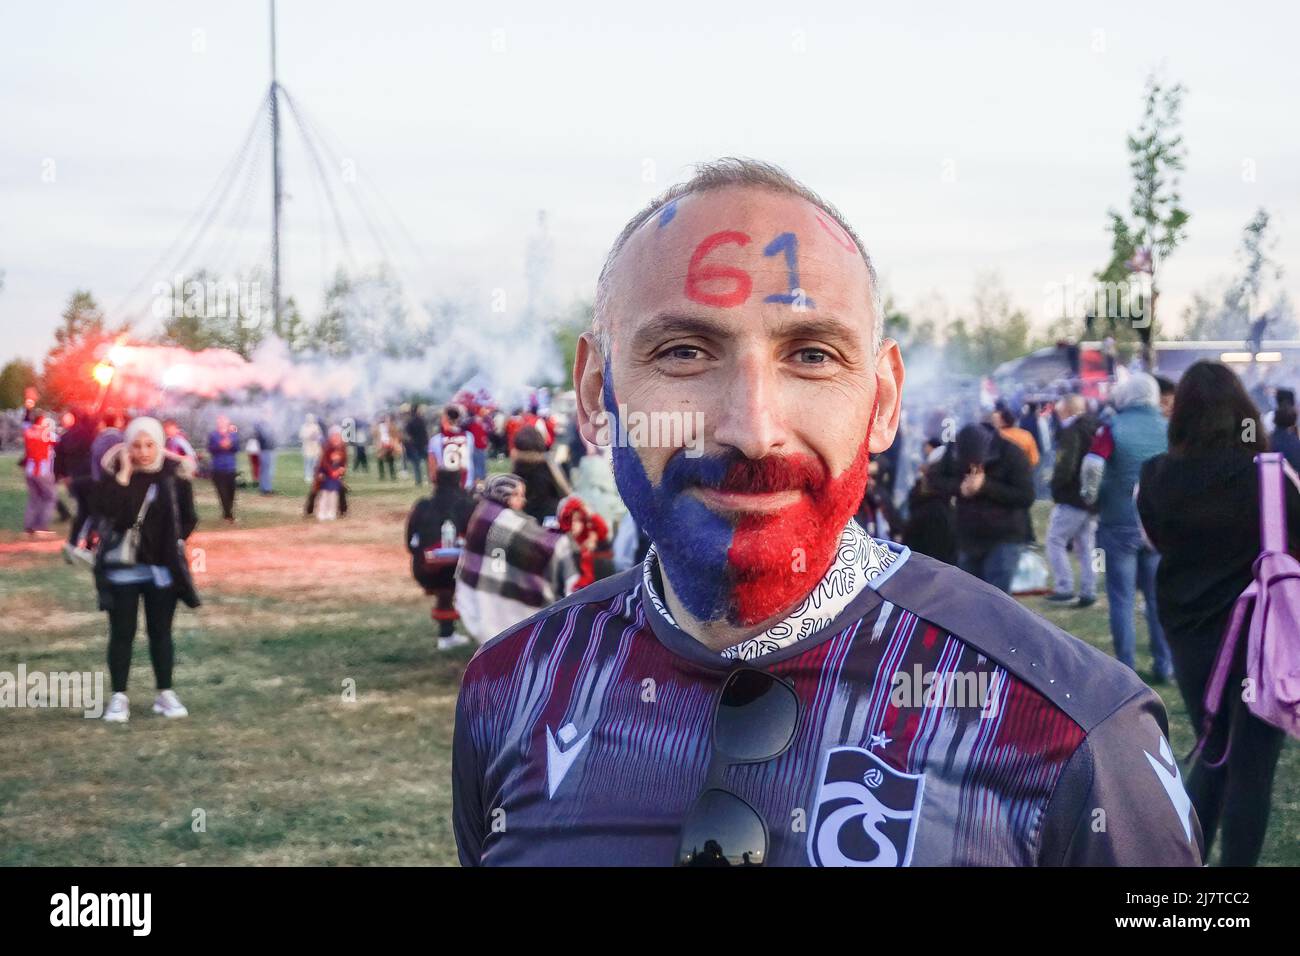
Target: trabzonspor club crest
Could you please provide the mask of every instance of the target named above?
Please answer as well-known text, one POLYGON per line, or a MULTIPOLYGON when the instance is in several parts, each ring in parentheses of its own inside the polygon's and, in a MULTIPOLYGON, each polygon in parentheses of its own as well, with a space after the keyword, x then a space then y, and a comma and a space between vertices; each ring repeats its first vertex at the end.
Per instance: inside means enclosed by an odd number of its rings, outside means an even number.
POLYGON ((906 866, 910 864, 915 836, 915 827, 923 796, 924 775, 899 772, 865 749, 840 747, 829 750, 824 760, 808 842, 809 858, 814 866, 906 866))

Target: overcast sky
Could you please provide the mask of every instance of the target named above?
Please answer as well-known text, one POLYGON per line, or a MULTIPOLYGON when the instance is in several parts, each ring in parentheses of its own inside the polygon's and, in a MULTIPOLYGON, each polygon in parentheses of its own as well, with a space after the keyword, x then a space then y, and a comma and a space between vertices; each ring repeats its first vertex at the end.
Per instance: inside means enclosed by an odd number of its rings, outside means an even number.
MULTIPOLYGON (((379 246, 346 190, 361 193, 400 273, 420 300, 452 290, 489 309, 491 289, 523 295, 525 248, 544 208, 552 246, 551 293, 561 301, 590 294, 607 245, 636 208, 699 160, 733 153, 779 162, 840 206, 870 246, 888 289, 903 307, 942 298, 956 310, 966 306, 977 273, 996 268, 1019 305, 1041 320, 1050 286, 1084 278, 1107 260, 1106 207, 1126 205, 1129 187, 1124 135, 1139 119, 1144 78, 1153 68, 1186 85, 1184 202, 1192 214, 1189 240, 1168 264, 1161 309, 1178 312, 1195 291, 1232 272, 1241 228, 1261 204, 1275 216, 1289 294, 1300 302, 1300 66, 1297 5, 1152 3, 1023 4, 767 3, 466 3, 281 1, 278 26, 281 82, 336 146, 322 161, 338 192, 358 262, 375 262, 379 246), (387 202, 415 240, 404 239, 387 202)), ((113 2, 43 0, 0 7, 0 357, 43 356, 68 293, 86 287, 112 312, 135 284, 166 278, 148 271, 189 222, 242 140, 270 78, 266 2, 113 2)), ((297 131, 286 129, 286 287, 312 313, 319 302, 323 271, 337 262, 341 249, 297 131)), ((210 257, 249 265, 266 253, 269 225, 269 171, 264 161, 257 176, 235 184, 227 212, 214 221, 210 257)))

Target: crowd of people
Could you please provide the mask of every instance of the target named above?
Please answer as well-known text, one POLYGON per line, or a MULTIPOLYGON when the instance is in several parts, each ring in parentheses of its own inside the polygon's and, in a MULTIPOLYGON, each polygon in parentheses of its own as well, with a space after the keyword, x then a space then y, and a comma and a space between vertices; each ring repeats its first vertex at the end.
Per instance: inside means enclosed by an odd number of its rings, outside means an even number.
MULTIPOLYGON (((1262 414, 1236 374, 1217 362, 1194 364, 1176 385, 1140 371, 1125 376, 1102 401, 1071 393, 1051 402, 999 405, 984 417, 923 440, 912 486, 896 508, 898 456, 878 455, 857 519, 868 531, 960 568, 1009 594, 1034 532, 1029 509, 1043 495, 1052 500, 1044 544, 1051 581, 1046 602, 1082 609, 1094 606, 1103 569, 1114 657, 1134 668, 1139 594, 1153 663, 1149 684, 1175 683, 1198 730, 1205 718, 1204 695, 1232 604, 1251 579, 1261 540, 1253 455, 1272 449, 1300 468, 1300 438, 1293 392, 1277 390, 1275 407, 1262 414)), ((329 425, 308 413, 298 433, 308 491, 304 512, 324 522, 347 515, 347 476, 376 462, 379 481, 430 482, 431 494, 416 501, 404 528, 414 580, 431 596, 440 650, 487 640, 569 594, 642 560, 650 543, 619 503, 607 454, 535 406, 506 415, 478 397, 462 393, 429 418, 419 404, 380 414, 370 422, 329 425)), ((191 480, 207 474, 226 522, 234 522, 239 453, 245 453, 258 492, 272 495, 277 441, 269 422, 256 421, 245 440, 227 415, 218 416, 200 455, 176 420, 71 412, 59 418, 32 408, 26 416, 22 465, 28 490, 23 529, 33 537, 49 536, 56 511, 70 523, 63 550, 69 561, 92 566, 100 607, 108 615, 108 655, 113 694, 104 719, 128 720, 127 681, 141 604, 157 692, 153 710, 170 718, 187 714, 172 686, 172 620, 178 603, 199 604, 183 545, 197 523, 191 480)), ((1237 704, 1228 708, 1209 749, 1227 754, 1218 762, 1197 761, 1187 787, 1208 838, 1221 833, 1224 862, 1252 864, 1260 853, 1267 822, 1271 783, 1284 735, 1237 704)), ((1293 542, 1300 543, 1300 493, 1288 485, 1287 508, 1293 542)))
MULTIPOLYGON (((1195 731, 1203 730, 1205 692, 1234 602, 1252 580, 1254 564, 1261 551, 1259 490, 1254 455, 1271 449, 1300 466, 1294 392, 1277 388, 1273 407, 1262 413, 1238 376, 1221 362, 1201 361, 1190 367, 1177 383, 1143 372, 1131 373, 1116 384, 1104 401, 1070 393, 1055 401, 996 407, 984 420, 967 423, 947 443, 938 434, 923 441, 917 475, 903 509, 892 509, 889 497, 870 490, 859 517, 917 551, 953 564, 1010 594, 1026 547, 1035 540, 1030 514, 1041 475, 1052 503, 1044 540, 1051 586, 1045 601, 1082 610, 1097 603, 1097 584, 1103 570, 1114 657, 1134 669, 1139 595, 1153 664, 1147 683, 1177 685, 1195 731)), ((1258 858, 1266 831, 1273 775, 1285 733, 1255 717, 1235 695, 1206 748, 1216 759, 1198 758, 1186 784, 1208 842, 1220 833, 1225 865, 1252 865, 1258 858)), ((1293 551, 1300 543, 1300 492, 1287 483, 1287 514, 1293 551)), ((1244 655, 1238 654, 1227 686, 1239 686, 1245 674, 1244 655)))
MULTIPOLYGON (((408 521, 406 537, 416 579, 434 598, 440 648, 456 647, 470 639, 454 632, 456 620, 479 642, 613 570, 610 523, 622 515, 607 460, 570 431, 569 441, 556 441, 562 427, 536 404, 507 415, 464 393, 429 420, 418 403, 378 415, 371 423, 328 423, 308 412, 298 433, 307 491, 303 514, 327 522, 348 514, 348 473, 368 473, 372 452, 381 482, 405 476, 419 487, 428 473, 433 494, 416 502, 408 521), (488 458, 504 458, 509 472, 489 476, 488 458), (574 483, 610 517, 600 514, 574 492, 574 483)), ((93 568, 100 602, 109 619, 109 661, 114 695, 105 714, 110 722, 129 719, 126 686, 139 608, 142 603, 159 696, 156 711, 175 717, 186 713, 172 689, 171 624, 177 602, 198 604, 182 544, 197 524, 192 482, 202 476, 211 482, 224 522, 236 523, 236 493, 245 486, 242 455, 259 494, 272 496, 278 441, 270 421, 259 417, 244 434, 228 415, 219 413, 199 452, 176 418, 128 417, 116 407, 97 414, 75 409, 59 419, 33 407, 26 412, 21 463, 29 492, 23 527, 32 538, 51 537, 56 508, 70 524, 63 551, 67 560, 93 568), (59 488, 65 488, 76 510, 66 507, 59 488)), ((625 567, 640 556, 625 546, 625 567)))
MULTIPOLYGON (((434 493, 417 501, 407 520, 406 537, 414 579, 434 597, 433 617, 438 626, 440 650, 488 640, 555 601, 612 573, 615 567, 610 519, 595 509, 614 486, 608 460, 579 438, 567 444, 557 442, 557 422, 534 408, 506 418, 497 429, 487 429, 491 419, 471 403, 452 402, 439 412, 437 429, 426 439, 428 469, 434 493), (493 434, 500 434, 509 470, 488 475, 487 460, 493 434), (575 492, 570 476, 580 488, 589 487, 581 496, 575 492), (469 635, 455 633, 457 620, 469 635)), ((413 442, 421 437, 422 420, 411 417, 402 432, 413 442)))

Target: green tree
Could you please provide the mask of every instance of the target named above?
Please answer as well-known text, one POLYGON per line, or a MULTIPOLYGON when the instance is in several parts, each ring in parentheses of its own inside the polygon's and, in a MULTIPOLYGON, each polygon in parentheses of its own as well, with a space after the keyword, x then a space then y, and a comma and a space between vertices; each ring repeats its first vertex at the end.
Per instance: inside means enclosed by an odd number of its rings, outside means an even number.
POLYGON ((1244 228, 1237 256, 1242 265, 1242 272, 1224 294, 1224 312, 1232 317, 1233 325, 1241 336, 1248 334, 1251 322, 1265 311, 1262 306, 1261 293, 1267 281, 1280 279, 1284 271, 1271 254, 1277 246, 1277 237, 1269 234, 1270 216, 1261 206, 1244 228))
POLYGON ((589 300, 577 300, 566 313, 553 324, 553 335, 556 350, 560 357, 561 367, 561 380, 550 384, 565 389, 572 387, 571 375, 576 357, 577 343, 582 334, 590 329, 594 315, 594 303, 589 300))
POLYGON ((213 347, 233 350, 248 359, 264 337, 269 323, 270 308, 260 293, 266 286, 258 270, 251 271, 240 280, 224 280, 208 270, 201 269, 180 281, 171 283, 165 298, 159 297, 155 302, 154 315, 164 321, 158 342, 197 351, 213 347))
POLYGON ((7 363, 0 372, 0 409, 11 409, 20 408, 24 403, 26 388, 37 386, 38 378, 34 366, 25 360, 15 359, 7 363))
POLYGON ((884 316, 884 335, 897 341, 904 350, 910 354, 920 350, 933 348, 938 344, 937 325, 934 319, 923 315, 914 315, 902 309, 891 294, 885 294, 882 306, 884 316))
POLYGON ((273 328, 273 333, 284 342, 291 354, 300 354, 309 348, 311 336, 311 327, 302 314, 294 298, 290 296, 281 303, 280 315, 273 328))
POLYGON ((1108 209, 1112 245, 1110 261, 1095 275, 1112 291, 1099 297, 1097 313, 1113 327, 1129 326, 1145 344, 1155 335, 1160 273, 1164 263, 1186 237, 1186 225, 1190 217, 1182 205, 1178 182, 1185 167, 1186 150, 1179 129, 1184 88, 1181 84, 1163 85, 1154 73, 1147 78, 1142 118, 1136 131, 1126 136, 1132 184, 1127 214, 1108 209), (1150 279, 1149 288, 1134 297, 1113 292, 1128 286, 1134 274, 1147 274, 1150 279))
POLYGON ((1002 363, 1025 354, 1031 347, 1031 332, 1028 316, 1023 310, 1014 306, 999 274, 995 271, 986 271, 977 275, 972 301, 972 315, 955 317, 946 325, 943 355, 946 366, 953 371, 975 374, 987 374, 1002 363))
POLYGON ((345 271, 340 268, 336 272, 326 291, 322 312, 312 327, 308 342, 308 348, 318 354, 336 358, 350 356, 353 352, 353 332, 350 326, 349 301, 354 293, 353 283, 345 271))
POLYGON ((1270 232, 1271 216, 1260 207, 1245 226, 1236 255, 1241 271, 1218 296, 1211 289, 1194 293, 1192 303, 1185 309, 1183 337, 1190 340, 1245 339, 1249 334, 1252 321, 1266 314, 1271 318, 1267 333, 1269 338, 1291 338, 1299 331, 1291 303, 1284 290, 1279 291, 1268 308, 1264 307, 1265 292, 1270 284, 1282 278, 1283 270, 1273 255, 1279 240, 1270 232))
POLYGON ((965 318, 957 316, 945 326, 943 356, 947 367, 955 372, 972 372, 989 370, 980 368, 980 362, 975 353, 976 349, 975 340, 970 331, 965 318))
POLYGON ((113 340, 127 331, 126 323, 114 329, 108 327, 103 313, 89 291, 76 290, 61 315, 61 324, 55 329, 55 343, 44 359, 41 378, 46 400, 52 407, 60 408, 93 402, 98 395, 100 387, 93 377, 94 367, 113 340))

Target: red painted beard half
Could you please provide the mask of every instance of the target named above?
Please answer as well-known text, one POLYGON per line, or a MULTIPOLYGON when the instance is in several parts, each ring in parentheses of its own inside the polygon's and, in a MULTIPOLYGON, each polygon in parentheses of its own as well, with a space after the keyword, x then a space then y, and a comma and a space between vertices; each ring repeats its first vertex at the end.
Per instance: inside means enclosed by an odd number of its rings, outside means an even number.
POLYGON ((724 480, 722 490, 744 492, 803 491, 798 502, 777 512, 745 516, 737 523, 727 559, 732 581, 732 624, 751 627, 790 609, 810 593, 834 562, 840 535, 860 504, 867 485, 869 458, 869 433, 848 468, 838 477, 830 478, 822 461, 805 455, 737 462, 724 480))

